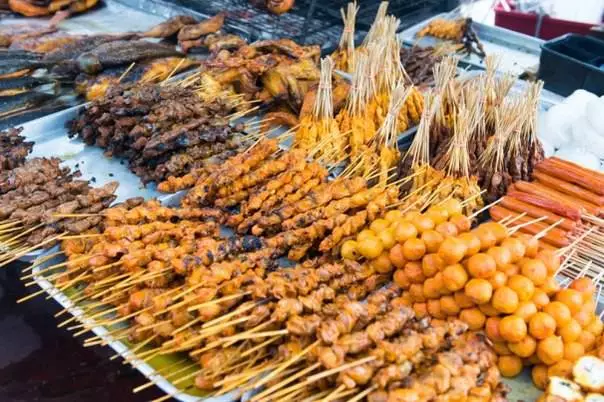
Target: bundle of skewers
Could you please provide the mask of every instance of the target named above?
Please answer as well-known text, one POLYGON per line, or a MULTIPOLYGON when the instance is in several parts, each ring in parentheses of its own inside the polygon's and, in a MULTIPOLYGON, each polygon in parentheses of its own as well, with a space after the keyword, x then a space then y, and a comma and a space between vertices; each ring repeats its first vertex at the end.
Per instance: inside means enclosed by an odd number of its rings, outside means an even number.
POLYGON ((25 159, 33 148, 33 143, 24 141, 19 129, 1 133, 0 150, 0 204, 2 263, 4 265, 40 248, 49 248, 65 236, 79 234, 96 227, 102 219, 88 217, 82 214, 97 213, 110 205, 117 198, 114 194, 119 183, 113 181, 99 188, 92 188, 88 181, 78 179, 79 172, 71 172, 69 168, 60 167, 61 160, 57 158, 39 158, 25 159), (72 217, 73 212, 79 214, 72 217))
POLYGON ((455 20, 451 20, 443 18, 436 18, 431 21, 419 31, 415 34, 419 38, 427 36, 431 36, 439 39, 452 41, 459 45, 457 51, 468 54, 475 54, 482 58, 487 57, 484 48, 472 26, 473 22, 471 18, 460 18, 455 20))
POLYGON ((69 132, 71 136, 77 136, 90 145, 96 145, 106 150, 106 155, 126 158, 132 171, 145 183, 152 181, 160 182, 170 176, 178 176, 205 165, 209 161, 219 163, 245 148, 247 139, 242 125, 231 123, 246 112, 237 113, 236 108, 248 108, 238 97, 219 93, 212 99, 202 98, 197 88, 175 84, 163 86, 152 84, 114 85, 105 96, 84 108, 76 119, 70 122, 69 132))

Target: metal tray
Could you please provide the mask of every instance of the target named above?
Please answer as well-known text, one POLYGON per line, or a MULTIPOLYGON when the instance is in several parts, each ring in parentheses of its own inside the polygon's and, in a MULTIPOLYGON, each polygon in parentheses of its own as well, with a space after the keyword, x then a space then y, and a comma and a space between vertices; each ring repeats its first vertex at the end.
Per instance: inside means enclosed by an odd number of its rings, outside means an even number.
MULTIPOLYGON (((103 339, 105 343, 124 359, 131 359, 131 365, 158 387, 178 401, 187 402, 202 401, 211 402, 229 402, 239 400, 239 394, 237 390, 217 397, 204 397, 201 392, 184 390, 192 384, 193 379, 185 381, 177 387, 171 381, 167 379, 162 369, 171 368, 167 373, 183 370, 183 375, 189 373, 185 368, 190 365, 191 361, 179 362, 184 358, 183 354, 176 354, 158 356, 146 362, 139 359, 133 359, 129 344, 115 339, 104 326, 94 326, 91 330, 95 335, 103 339)), ((32 277, 40 287, 46 291, 48 295, 75 317, 83 317, 84 313, 80 306, 74 303, 68 295, 58 289, 39 272, 43 269, 51 265, 59 263, 65 259, 57 257, 49 260, 34 268, 32 274, 39 274, 32 277)), ((84 318, 84 322, 94 324, 93 320, 84 318)), ((196 372, 195 367, 190 372, 196 372)), ((44 255, 50 254, 47 251, 44 255)))
MULTIPOLYGON (((485 49, 486 54, 501 55, 500 71, 513 73, 518 76, 527 70, 535 70, 538 65, 543 40, 503 28, 487 25, 474 21, 472 25, 485 49)), ((416 34, 431 21, 438 18, 456 18, 449 13, 443 13, 434 16, 415 25, 401 32, 399 36, 404 43, 411 46, 416 45, 424 47, 439 45, 443 40, 428 36, 421 38, 416 38, 416 34)), ((462 62, 481 69, 485 67, 483 61, 475 53, 461 58, 462 62)))

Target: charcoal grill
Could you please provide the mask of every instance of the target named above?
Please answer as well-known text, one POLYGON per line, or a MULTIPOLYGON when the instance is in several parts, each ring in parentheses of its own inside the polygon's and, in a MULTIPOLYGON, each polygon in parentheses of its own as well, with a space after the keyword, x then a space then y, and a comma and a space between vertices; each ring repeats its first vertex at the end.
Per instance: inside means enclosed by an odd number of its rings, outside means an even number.
MULTIPOLYGON (((283 38, 289 38, 303 44, 321 44, 323 52, 329 52, 337 47, 342 28, 340 9, 345 8, 349 0, 330 0, 319 2, 315 0, 297 0, 292 10, 280 16, 274 15, 256 4, 263 0, 179 0, 182 5, 208 15, 213 15, 224 11, 227 15, 226 25, 229 29, 245 36, 252 40, 283 38)), ((458 0, 391 0, 389 5, 388 12, 400 18, 402 23, 400 29, 408 27, 433 14, 448 11, 457 5, 458 0)), ((358 0, 359 8, 356 27, 359 38, 363 37, 373 21, 380 2, 379 0, 358 0)))

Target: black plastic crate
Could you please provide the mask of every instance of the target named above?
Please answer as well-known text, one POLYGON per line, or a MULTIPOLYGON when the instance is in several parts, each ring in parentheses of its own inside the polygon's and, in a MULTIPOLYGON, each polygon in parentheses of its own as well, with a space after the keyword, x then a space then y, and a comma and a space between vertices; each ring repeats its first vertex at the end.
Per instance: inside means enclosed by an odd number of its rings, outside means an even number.
POLYGON ((599 40, 592 37, 575 34, 568 34, 559 38, 549 41, 542 45, 538 75, 545 83, 545 88, 564 96, 568 96, 577 89, 584 89, 594 93, 599 96, 604 95, 604 41, 599 40))

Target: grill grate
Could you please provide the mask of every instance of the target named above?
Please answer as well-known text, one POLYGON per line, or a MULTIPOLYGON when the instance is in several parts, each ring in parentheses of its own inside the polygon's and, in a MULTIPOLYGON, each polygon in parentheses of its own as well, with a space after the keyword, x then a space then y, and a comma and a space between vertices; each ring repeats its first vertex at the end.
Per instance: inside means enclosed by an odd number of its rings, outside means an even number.
MULTIPOLYGON (((337 47, 342 29, 342 23, 340 9, 345 8, 350 0, 328 0, 328 5, 321 3, 316 3, 320 0, 296 0, 295 6, 288 12, 278 17, 252 3, 263 3, 263 0, 179 0, 183 5, 207 15, 213 15, 224 11, 227 17, 226 22, 228 28, 253 40, 284 38, 289 38, 303 44, 320 44, 325 51, 330 51, 337 47)), ((444 11, 452 0, 391 0, 388 9, 389 14, 393 14, 402 19, 401 29, 409 26, 431 14, 444 11)), ((361 37, 365 34, 373 21, 380 2, 379 0, 358 0, 359 12, 357 16, 357 30, 361 37)))

